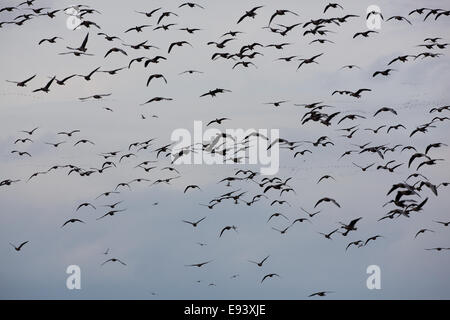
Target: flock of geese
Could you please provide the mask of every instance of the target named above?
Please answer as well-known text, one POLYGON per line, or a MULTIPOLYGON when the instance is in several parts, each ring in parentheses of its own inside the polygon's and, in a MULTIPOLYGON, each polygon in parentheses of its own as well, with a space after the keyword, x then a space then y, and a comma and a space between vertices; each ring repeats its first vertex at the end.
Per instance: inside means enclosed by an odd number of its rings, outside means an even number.
MULTIPOLYGON (((291 141, 281 138, 273 142, 268 149, 276 145, 293 158, 304 158, 321 148, 327 148, 333 161, 348 161, 361 175, 371 170, 397 173, 400 169, 408 175, 399 177, 398 182, 385 188, 387 199, 383 207, 387 212, 378 218, 382 230, 382 221, 399 221, 403 218, 411 218, 423 211, 431 217, 433 213, 427 212, 427 205, 450 185, 448 181, 431 181, 426 175, 426 168, 439 165, 446 160, 438 157, 436 151, 448 147, 445 142, 431 141, 425 149, 414 144, 414 139, 440 126, 448 126, 450 105, 430 106, 423 115, 423 123, 414 128, 398 121, 403 111, 390 107, 380 107, 373 115, 350 113, 320 101, 293 105, 304 108, 299 124, 304 127, 332 127, 340 135, 319 137, 314 141, 291 141), (367 143, 360 145, 352 142, 354 137, 365 132, 375 135, 388 134, 395 131, 404 132, 410 139, 410 145, 393 144, 388 140, 382 144, 367 143), (349 148, 345 153, 334 156, 332 148, 340 140, 349 141, 349 148), (376 127, 364 127, 364 124, 384 114, 385 123, 376 127), (359 154, 367 154, 373 160, 369 163, 361 163, 351 158, 359 154), (408 153, 409 163, 399 162, 394 156, 408 153)), ((4 79, 10 86, 44 97, 62 86, 70 86, 74 78, 95 82, 97 73, 106 73, 113 76, 139 67, 148 69, 148 78, 142 85, 143 90, 158 81, 169 84, 165 74, 153 73, 150 65, 166 62, 175 51, 184 51, 183 47, 199 50, 190 43, 189 38, 173 42, 166 48, 150 45, 151 32, 165 32, 176 28, 191 37, 202 29, 194 26, 179 28, 184 15, 189 15, 189 10, 208 10, 208 1, 200 3, 182 2, 174 12, 161 7, 135 11, 136 21, 146 21, 141 25, 123 27, 123 34, 112 35, 94 20, 102 11, 85 5, 77 5, 82 33, 79 45, 65 44, 65 50, 58 55, 73 55, 75 60, 90 55, 102 55, 105 61, 114 55, 121 56, 124 65, 110 70, 94 66, 88 74, 48 75, 24 74, 15 79, 4 79), (105 52, 91 52, 90 45, 93 38, 110 46, 105 52), (142 42, 134 44, 126 43, 126 36, 131 33, 142 34, 142 42), (140 52, 160 52, 153 57, 147 57, 140 52)), ((96 168, 87 168, 70 163, 51 166, 46 170, 19 177, 1 177, 0 190, 22 183, 38 183, 39 177, 61 170, 66 172, 68 177, 78 175, 82 177, 97 176, 132 165, 142 176, 117 183, 100 195, 93 195, 94 201, 86 201, 71 210, 76 213, 86 210, 101 211, 95 218, 100 222, 125 213, 127 208, 120 195, 127 190, 133 191, 136 185, 169 185, 182 175, 182 168, 174 165, 169 156, 181 157, 194 152, 206 152, 220 154, 236 163, 242 163, 238 151, 248 151, 251 136, 263 139, 257 132, 235 142, 235 149, 227 149, 221 141, 227 139, 226 135, 219 136, 217 140, 179 150, 173 150, 173 143, 154 138, 143 141, 134 141, 121 149, 91 155, 101 161, 96 168), (155 180, 151 175, 158 170, 167 174, 164 178, 155 180), (149 154, 155 157, 151 160, 144 159, 149 154)), ((339 31, 340 27, 355 19, 365 19, 380 13, 372 12, 367 16, 347 13, 343 3, 328 3, 317 18, 308 18, 302 10, 282 9, 267 13, 264 5, 256 6, 236 15, 236 20, 229 23, 230 30, 204 44, 206 48, 214 48, 211 58, 212 63, 231 61, 230 68, 263 68, 258 62, 258 56, 281 52, 292 44, 287 42, 265 44, 260 42, 244 43, 238 38, 246 31, 246 24, 261 24, 263 31, 279 35, 281 40, 292 34, 292 40, 305 38, 309 44, 321 49, 311 57, 281 56, 275 58, 273 63, 293 63, 293 70, 299 72, 304 68, 314 68, 328 51, 326 45, 335 43, 328 36, 339 31), (297 23, 290 25, 283 24, 283 15, 298 19, 297 23), (237 51, 230 48, 239 43, 237 51)), ((217 180, 225 189, 223 193, 199 204, 199 208, 213 210, 227 202, 249 207, 264 202, 268 216, 260 218, 261 223, 270 224, 269 230, 283 236, 302 223, 313 226, 315 217, 331 207, 339 209, 344 207, 339 200, 329 196, 310 200, 310 210, 294 207, 285 198, 288 194, 299 196, 291 184, 295 178, 279 176, 264 177, 255 171, 240 168, 230 175, 217 180), (296 211, 300 216, 293 218, 284 210, 296 211)), ((35 143, 43 143, 58 150, 63 144, 77 149, 83 145, 96 146, 96 142, 83 137, 80 130, 72 127, 54 134, 55 142, 42 141, 39 135, 41 127, 17 129, 19 133, 8 152, 19 161, 23 158, 34 158, 29 146, 35 143)), ((385 69, 370 71, 371 78, 388 77, 411 64, 443 57, 449 43, 437 34, 417 44, 416 53, 409 52, 385 61, 385 69)), ((39 0, 29 0, 13 6, 0 8, 0 32, 14 32, 14 28, 26 28, 29 21, 37 19, 51 19, 59 15, 67 15, 68 7, 59 9, 39 7, 39 0), (4 20, 4 13, 16 14, 13 19, 4 20)), ((389 239, 382 234, 369 234, 363 237, 359 231, 362 218, 357 215, 317 233, 328 240, 347 239, 342 251, 354 250, 389 239)), ((402 16, 380 17, 387 23, 434 23, 450 15, 448 9, 418 8, 402 16)), ((329 97, 338 95, 364 101, 364 96, 377 93, 371 88, 341 88, 324 94, 329 97)), ((273 254, 254 259, 249 257, 247 262, 267 272, 260 279, 261 284, 281 278, 281 274, 265 269, 273 254)), ((430 219, 431 227, 424 227, 411 236, 411 240, 426 237, 428 233, 447 232, 450 222, 430 219)), ((217 99, 224 94, 238 94, 227 88, 206 89, 197 96, 202 99, 217 99)), ((239 224, 235 223, 218 227, 217 238, 223 239, 239 233, 239 224)), ((65 230, 90 222, 78 215, 60 222, 60 227, 65 230)), ((202 227, 205 220, 215 218, 206 214, 197 218, 187 217, 180 222, 197 229, 202 227)), ((37 40, 37 51, 43 46, 51 46, 64 41, 59 35, 37 40)), ((364 38, 368 41, 382 31, 362 30, 350 35, 353 39, 364 38)), ((15 251, 32 250, 33 240, 9 243, 15 251)), ((79 97, 80 101, 101 100, 114 94, 110 92, 79 97)), ((153 96, 141 105, 174 101, 175 97, 153 96)), ((186 262, 186 267, 207 268, 216 259, 205 259, 194 263, 186 262)), ((203 191, 207 187, 193 183, 183 187, 183 194, 203 191)), ((328 172, 317 178, 318 186, 339 180, 328 172)), ((227 117, 218 117, 209 121, 206 126, 220 126, 233 120, 227 117)), ((126 268, 126 259, 111 257, 100 265, 116 263, 126 268)), ((438 252, 450 250, 449 243, 423 249, 438 252)), ((289 104, 289 99, 263 103, 276 108, 289 104)), ((336 291, 319 291, 306 295, 323 297, 336 291)), ((187 69, 180 76, 202 74, 201 70, 187 69)), ((345 65, 339 68, 348 70, 363 69, 356 65, 345 65)), ((103 254, 110 255, 109 249, 103 254)))

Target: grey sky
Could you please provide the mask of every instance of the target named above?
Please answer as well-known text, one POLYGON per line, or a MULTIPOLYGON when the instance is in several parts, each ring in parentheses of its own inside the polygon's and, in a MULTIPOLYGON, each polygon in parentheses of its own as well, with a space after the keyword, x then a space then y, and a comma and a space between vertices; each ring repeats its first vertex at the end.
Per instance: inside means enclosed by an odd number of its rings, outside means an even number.
MULTIPOLYGON (((372 78, 373 71, 386 69, 386 64, 399 55, 431 51, 416 46, 428 37, 442 37, 445 44, 450 40, 448 16, 423 22, 423 16, 409 16, 412 26, 404 22, 384 22, 379 34, 366 38, 351 39, 354 33, 367 30, 364 18, 367 6, 377 4, 386 18, 395 15, 406 16, 412 10, 423 6, 448 9, 448 1, 338 1, 345 9, 330 9, 326 17, 356 14, 362 16, 340 26, 327 25, 334 32, 327 36, 334 44, 309 44, 316 36, 302 36, 304 29, 300 26, 283 38, 262 29, 276 9, 289 9, 300 14, 277 17, 275 22, 287 25, 323 17, 323 9, 329 1, 257 1, 219 0, 196 1, 207 9, 177 8, 182 1, 123 1, 89 0, 83 2, 102 12, 87 17, 100 25, 103 32, 121 37, 128 45, 147 40, 161 50, 138 51, 127 48, 128 58, 118 53, 103 59, 106 51, 122 42, 107 42, 91 27, 88 51, 96 56, 78 57, 59 55, 68 46, 79 47, 87 30, 71 31, 66 28, 66 16, 58 12, 56 19, 38 17, 21 26, 5 25, 0 30, 2 49, 0 64, 0 179, 22 179, 20 183, 0 188, 0 299, 46 298, 83 299, 151 299, 154 291, 160 299, 304 299, 312 292, 324 290, 334 291, 330 298, 355 299, 450 299, 449 252, 424 251, 431 247, 450 247, 449 229, 438 225, 433 220, 448 221, 450 200, 446 195, 450 190, 442 188, 438 198, 426 189, 421 195, 430 199, 424 211, 407 218, 376 222, 392 208, 383 208, 390 185, 402 181, 413 172, 404 165, 393 174, 373 169, 363 173, 351 164, 382 164, 393 159, 406 164, 411 153, 390 153, 383 162, 377 155, 355 155, 336 161, 342 153, 355 147, 349 144, 411 144, 421 151, 431 142, 449 143, 449 122, 441 122, 426 135, 408 136, 414 128, 431 120, 435 114, 428 114, 430 107, 448 105, 450 76, 448 49, 439 50, 444 56, 398 64, 391 76, 372 78), (279 129, 281 137, 291 140, 314 140, 323 135, 330 136, 335 146, 315 149, 313 154, 293 159, 293 153, 282 149, 280 178, 294 177, 290 183, 297 194, 282 195, 292 206, 270 206, 270 201, 262 200, 251 206, 222 203, 211 210, 200 205, 223 193, 240 188, 248 193, 246 200, 261 191, 253 182, 236 183, 230 188, 216 182, 247 166, 180 166, 181 177, 168 185, 137 184, 110 199, 93 200, 101 193, 113 189, 118 183, 142 177, 154 180, 176 175, 159 169, 171 163, 162 160, 152 174, 134 168, 139 162, 155 159, 154 152, 142 151, 137 159, 125 160, 116 169, 88 177, 68 176, 65 168, 26 182, 31 174, 58 164, 72 163, 84 168, 99 167, 103 161, 98 153, 119 150, 126 152, 129 143, 157 138, 151 150, 170 142, 170 133, 177 128, 192 129, 194 120, 208 122, 218 116, 233 119, 218 128, 279 129), (293 104, 323 101, 345 114, 356 112, 368 117, 364 120, 326 127, 316 123, 300 124, 305 109, 293 104), (65 87, 53 85, 49 94, 30 92, 44 84, 54 75, 86 74, 97 67, 106 70, 127 66, 132 57, 164 55, 168 60, 146 68, 137 64, 115 76, 97 73, 89 83, 79 78, 70 79, 65 87), (265 55, 253 61, 258 68, 232 69, 233 61, 209 59, 215 51, 236 52, 243 46, 254 42, 265 44, 287 42, 293 43, 281 52, 272 48, 256 48, 265 55), (271 214, 281 211, 292 220, 304 216, 299 207, 312 209, 317 200, 326 196, 334 197, 342 206, 341 210, 327 204, 321 206, 322 213, 312 219, 312 223, 297 224, 283 236, 272 230, 272 226, 282 228, 288 225, 281 217, 265 223, 271 214), (134 10, 149 11, 159 6, 180 16, 165 20, 177 24, 173 30, 123 34, 128 28, 147 23, 155 25, 158 14, 149 19, 134 10), (352 140, 340 137, 336 130, 357 124, 363 129, 402 123, 408 130, 375 135, 361 129, 352 140), (347 237, 337 236, 331 242, 316 232, 329 232, 344 222, 362 216, 358 229, 347 237), (70 291, 65 287, 67 265, 80 265, 82 272, 82 291, 70 291), (365 269, 372 264, 381 266, 382 290, 367 290, 365 269), (231 29, 245 32, 223 50, 206 45, 231 29), (307 58, 324 52, 316 64, 306 65, 296 72, 298 62, 274 62, 276 58, 294 55, 307 58), (125 213, 95 221, 103 212, 100 205, 124 200, 125 213), (33 144, 13 145, 21 131, 38 127, 33 144), (335 90, 355 90, 365 87, 373 89, 360 99, 330 94, 335 90), (365 247, 344 249, 350 241, 364 239, 377 234, 385 236, 365 247), (236 25, 236 21, 247 9, 264 4, 256 18, 236 25), (215 87, 233 90, 214 99, 198 97, 215 87), (79 102, 78 98, 101 93, 113 93, 102 101, 79 102), (24 89, 3 80, 22 80, 34 74, 38 76, 24 89), (150 73, 163 73, 169 82, 155 81, 146 88, 145 83, 150 73), (172 97, 174 101, 139 106, 154 96, 172 97), (80 128, 81 133, 68 141, 55 133, 80 128), (167 55, 169 43, 188 40, 194 47, 178 47, 167 55), (394 107, 400 115, 384 114, 371 117, 382 106, 394 107), (219 240, 218 235, 223 226, 238 225, 238 233, 228 232, 219 240), (75 212, 77 205, 86 201, 97 205, 96 211, 85 209, 75 212), (29 159, 10 154, 13 149, 27 150, 34 156, 29 159), (59 228, 69 218, 80 218, 87 223, 59 228), (122 259, 128 265, 111 264, 99 265, 111 256, 122 259), (37 44, 43 37, 62 36, 56 44, 37 44), (205 216, 206 220, 195 229, 180 220, 196 220, 205 216), (246 260, 258 260, 271 254, 263 268, 258 268, 246 260), (194 270, 183 265, 214 260, 210 265, 194 270), (203 29, 193 36, 177 29, 184 27, 197 27, 203 29), (19 254, 8 243, 18 243, 31 240, 19 254), (96 145, 72 146, 80 138, 92 139, 96 145), (262 103, 289 99, 287 104, 275 108, 262 103), (182 192, 188 184, 199 184, 203 191, 182 192), (204 74, 178 76, 186 69, 202 70, 204 74), (260 283, 263 275, 273 272, 282 276, 260 283), (337 181, 315 182, 325 174, 332 174, 337 181), (362 70, 338 70, 346 64, 357 64, 362 70), (413 238, 421 227, 437 231, 413 238), (69 141, 57 149, 43 143, 69 141), (108 247, 111 252, 107 257, 102 254, 108 247), (101 107, 113 107, 112 114, 101 107), (205 242, 208 246, 201 247, 195 242, 205 242)), ((420 171, 436 184, 450 180, 448 160, 420 171)), ((75 4, 71 1, 36 1, 37 7, 61 8, 75 4)), ((433 158, 450 158, 449 147, 432 150, 433 158)), ((0 21, 9 21, 19 14, 1 12, 0 21)), ((0 7, 16 5, 19 1, 2 1, 0 7)), ((275 192, 270 194, 271 200, 279 198, 275 192)))

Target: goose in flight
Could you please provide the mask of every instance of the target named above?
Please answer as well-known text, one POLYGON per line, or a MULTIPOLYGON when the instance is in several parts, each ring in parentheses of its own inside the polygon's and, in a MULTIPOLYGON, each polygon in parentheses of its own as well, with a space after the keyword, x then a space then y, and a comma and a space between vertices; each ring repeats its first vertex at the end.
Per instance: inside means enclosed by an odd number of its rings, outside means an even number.
MULTIPOLYGON (((441 12, 445 12, 445 10, 441 9, 428 9, 429 11, 425 17, 423 21, 426 21, 429 16, 431 15, 435 15, 435 16, 439 14, 441 12)), ((438 17, 435 17, 435 21, 437 18, 438 17)))
POLYGON ((264 263, 270 256, 269 254, 268 256, 267 256, 262 260, 260 262, 256 262, 251 260, 247 260, 251 263, 254 263, 255 264, 259 267, 262 267, 264 263))
POLYGON ((439 17, 444 15, 448 17, 449 15, 450 17, 450 10, 444 11, 443 9, 442 11, 438 13, 435 17, 435 19, 436 21, 439 17))
POLYGON ((186 28, 188 27, 179 29, 179 30, 185 31, 190 34, 194 34, 195 32, 203 30, 204 29, 194 28, 186 28))
POLYGON ((427 155, 429 151, 433 148, 437 148, 446 147, 449 145, 442 143, 432 143, 434 144, 430 144, 426 147, 425 154, 426 155, 427 155))
POLYGON ((321 199, 317 201, 317 202, 314 207, 315 208, 320 204, 323 202, 329 202, 334 204, 335 205, 339 208, 341 208, 340 204, 335 200, 331 198, 325 197, 321 199))
POLYGON ((408 58, 416 57, 412 55, 402 55, 404 56, 399 56, 395 58, 388 63, 388 66, 398 61, 402 62, 404 63, 408 61, 408 58))
MULTIPOLYGON (((346 90, 342 91, 336 90, 332 93, 332 95, 336 94, 336 93, 341 95, 343 94, 351 96, 357 98, 361 98, 361 93, 365 92, 369 92, 372 91, 371 89, 363 88, 361 89, 360 89, 355 92, 350 91, 346 90)), ((361 117, 360 115, 359 117, 361 117)))
POLYGON ((416 170, 417 172, 422 166, 426 165, 429 166, 436 165, 437 163, 437 161, 445 161, 445 159, 433 159, 425 161, 421 163, 420 163, 416 170))
POLYGON ((261 283, 262 283, 268 278, 273 278, 274 276, 279 277, 281 277, 277 274, 275 273, 271 273, 266 275, 262 278, 261 283))
POLYGON ((102 97, 106 97, 111 96, 111 93, 107 94, 96 94, 91 96, 85 97, 84 97, 79 98, 79 100, 83 101, 85 100, 92 99, 99 100, 104 98, 102 97))
POLYGON ((364 172, 365 172, 370 168, 376 164, 374 163, 373 163, 367 166, 363 167, 353 162, 352 163, 353 165, 359 168, 364 172))
POLYGON ((191 267, 197 267, 199 268, 203 266, 212 262, 214 260, 210 260, 205 262, 194 264, 186 265, 184 266, 191 267))
POLYGON ((185 188, 184 193, 185 193, 190 189, 196 189, 201 190, 201 188, 199 186, 195 185, 189 185, 185 188))
POLYGON ((289 13, 293 15, 298 16, 298 14, 289 10, 283 9, 279 10, 276 10, 274 14, 271 17, 269 21, 269 26, 270 26, 274 18, 278 16, 283 16, 289 13))
POLYGON ((379 114, 383 112, 390 112, 394 114, 394 115, 398 115, 397 111, 392 108, 386 107, 382 107, 384 108, 381 108, 377 111, 375 113, 373 117, 375 117, 379 114))
POLYGON ((28 179, 27 182, 28 182, 32 179, 40 175, 42 175, 47 173, 49 172, 35 172, 37 173, 33 173, 28 179))
MULTIPOLYGON (((168 59, 162 56, 155 56, 155 57, 151 59, 147 59, 144 63, 144 67, 147 68, 147 66, 151 63, 157 64, 161 61, 159 60, 166 60, 168 59)), ((131 65, 131 62, 130 63, 131 65)))
POLYGON ((324 9, 323 13, 326 13, 327 10, 331 8, 335 9, 338 8, 339 8, 343 10, 345 9, 339 4, 337 3, 330 3, 326 5, 324 9))
POLYGON ((122 41, 119 37, 115 36, 109 36, 108 34, 101 32, 99 33, 97 33, 97 35, 102 36, 108 41, 110 41, 110 42, 117 39, 118 40, 122 41))
POLYGON ((357 222, 361 220, 363 218, 361 217, 360 217, 353 220, 348 224, 345 224, 341 222, 338 222, 342 225, 341 229, 342 228, 346 230, 344 233, 342 233, 343 236, 347 236, 347 234, 351 231, 355 231, 357 230, 356 226, 357 222))
POLYGON ((242 61, 238 62, 231 68, 234 69, 238 66, 241 65, 245 68, 248 68, 250 66, 254 66, 256 69, 257 67, 253 62, 247 61, 242 61))
MULTIPOLYGON (((291 206, 288 201, 282 200, 275 200, 271 202, 270 206, 273 206, 275 204, 281 205, 286 204, 290 206, 291 206)), ((281 187, 285 184, 281 184, 280 187, 281 187)), ((273 187, 272 185, 271 187, 273 187)))
POLYGON ((373 30, 369 30, 369 31, 362 32, 358 32, 354 34, 353 39, 354 39, 359 36, 366 37, 364 38, 370 37, 368 36, 372 33, 380 33, 378 32, 373 30))
POLYGON ((33 6, 33 5, 36 0, 27 0, 17 5, 17 7, 19 7, 23 5, 27 5, 28 7, 33 6))
POLYGON ((212 124, 216 123, 220 125, 221 124, 223 123, 221 122, 228 120, 232 120, 228 118, 217 118, 213 120, 212 120, 206 125, 207 127, 212 124))
POLYGON ((446 227, 450 226, 450 221, 446 222, 438 221, 433 221, 440 224, 446 227))
POLYGON ((331 179, 335 181, 336 181, 336 179, 330 175, 326 175, 322 176, 318 181, 317 184, 319 184, 322 180, 327 179, 331 179))
POLYGON ((32 80, 36 77, 36 74, 22 81, 14 81, 6 80, 6 82, 14 83, 15 84, 19 87, 26 87, 27 83, 32 80))
POLYGON ((126 209, 122 209, 120 210, 112 210, 106 213, 102 216, 96 219, 96 220, 100 220, 108 216, 113 216, 117 213, 123 212, 127 210, 126 209))
POLYGON ((374 10, 369 12, 368 13, 366 17, 366 20, 370 19, 368 18, 374 15, 376 15, 380 16, 381 19, 384 20, 384 18, 381 12, 375 11, 374 10))
POLYGON ((230 230, 235 230, 233 231, 237 232, 237 227, 233 225, 234 226, 227 226, 222 229, 219 235, 219 239, 222 236, 225 231, 230 230))
POLYGON ((93 54, 90 54, 78 51, 71 51, 67 52, 63 52, 58 54, 61 55, 67 55, 72 54, 77 57, 84 56, 93 56, 93 54))
POLYGON ((40 128, 38 127, 35 128, 30 131, 24 130, 23 130, 19 132, 25 133, 30 136, 31 136, 40 128))
POLYGON ((85 139, 82 139, 78 141, 73 145, 76 146, 79 144, 86 144, 88 143, 92 145, 95 145, 95 143, 89 140, 85 139))
POLYGON ((226 43, 230 42, 231 41, 236 40, 233 38, 228 38, 230 39, 226 39, 219 43, 212 41, 208 42, 207 45, 214 45, 218 48, 221 49, 225 48, 226 43))
POLYGON ((416 239, 419 234, 424 234, 426 232, 432 232, 434 233, 435 231, 428 229, 422 229, 418 231, 415 235, 414 239, 416 239))
POLYGON ((392 130, 400 130, 398 129, 402 128, 406 130, 406 127, 401 124, 397 124, 399 125, 390 126, 387 130, 387 134, 388 133, 392 130))
POLYGON ((180 73, 179 74, 179 75, 188 74, 192 74, 197 73, 202 74, 203 72, 195 70, 187 70, 185 71, 184 71, 180 73))
POLYGON ((311 151, 307 149, 304 150, 295 152, 294 157, 295 158, 298 156, 296 155, 301 155, 303 156, 308 152, 312 154, 312 151, 311 151))
POLYGON ((89 33, 87 33, 81 45, 77 48, 69 47, 67 46, 66 48, 73 51, 78 51, 84 53, 87 51, 87 46, 86 48, 88 41, 89 37, 89 33))
POLYGON ((317 43, 324 44, 325 42, 334 43, 333 41, 326 39, 316 39, 312 41, 309 44, 317 43))
POLYGON ((381 71, 376 71, 372 76, 372 77, 376 77, 378 75, 389 76, 391 71, 396 71, 396 70, 388 68, 388 69, 381 71))
POLYGON ((45 38, 39 41, 38 45, 40 45, 45 42, 51 43, 52 44, 56 43, 57 38, 58 39, 62 39, 61 37, 55 36, 51 38, 45 38))
POLYGON ((248 11, 246 11, 244 15, 240 17, 236 24, 238 24, 244 20, 246 18, 255 18, 257 14, 256 11, 264 6, 257 6, 248 11))
POLYGON ((323 297, 327 295, 329 293, 333 293, 333 291, 319 291, 321 292, 317 292, 310 295, 307 297, 312 297, 316 296, 323 297))
POLYGON ((9 186, 14 183, 16 183, 22 180, 17 180, 5 179, 7 180, 0 181, 0 187, 3 186, 9 186))
POLYGON ((77 223, 82 223, 84 224, 85 222, 79 219, 70 219, 65 222, 64 223, 61 227, 62 228, 69 223, 74 223, 79 222, 77 223))
POLYGON ((68 76, 60 80, 56 78, 55 79, 56 83, 61 86, 65 85, 66 82, 72 78, 78 75, 74 74, 69 76, 68 76))
POLYGON ((156 27, 153 29, 154 31, 158 30, 162 30, 166 31, 171 29, 170 28, 177 25, 176 23, 169 23, 171 24, 164 25, 160 25, 156 27))
POLYGON ((362 247, 363 246, 363 242, 362 240, 359 240, 351 242, 346 246, 346 251, 347 251, 349 247, 353 245, 358 247, 362 247))
POLYGON ((433 108, 429 111, 429 113, 433 113, 436 112, 440 113, 444 111, 450 111, 450 104, 449 106, 445 106, 433 108))
POLYGON ((87 75, 78 75, 78 76, 83 78, 87 81, 90 81, 91 80, 93 75, 101 68, 99 67, 98 67, 92 71, 87 75))
POLYGON ((122 155, 119 160, 119 163, 122 162, 123 159, 128 159, 132 157, 137 157, 136 154, 132 153, 128 153, 123 155, 122 155))
POLYGON ((245 32, 237 31, 229 31, 220 36, 222 37, 226 36, 230 36, 234 38, 235 37, 239 34, 243 34, 245 32))
POLYGON ((359 89, 355 92, 350 92, 350 96, 360 99, 358 98, 361 98, 361 93, 365 92, 369 92, 373 90, 365 88, 364 88, 360 89, 359 89))
POLYGON ((287 100, 280 100, 282 101, 278 101, 263 103, 266 105, 273 105, 274 107, 278 107, 282 104, 290 102, 287 100))
POLYGON ((81 132, 80 130, 73 130, 69 132, 60 132, 56 134, 61 135, 65 135, 69 137, 72 137, 73 134, 81 132))
POLYGON ((11 151, 11 154, 15 154, 16 153, 20 156, 28 155, 26 156, 31 157, 32 157, 30 153, 28 152, 24 152, 16 150, 11 151))
POLYGON ((401 16, 393 16, 389 18, 386 21, 394 20, 399 21, 404 21, 411 25, 413 24, 406 18, 401 16))
POLYGON ((305 208, 300 207, 301 210, 307 214, 308 214, 309 217, 312 218, 316 215, 322 212, 320 211, 318 211, 311 213, 304 209, 305 208))
POLYGON ((196 8, 196 7, 201 9, 205 9, 204 7, 196 3, 190 2, 184 2, 186 3, 182 3, 178 8, 181 8, 186 6, 190 8, 196 8))
POLYGON ((103 70, 98 72, 107 73, 111 75, 115 75, 120 71, 125 69, 127 67, 120 67, 122 68, 118 68, 110 70, 103 70))
POLYGON ((125 263, 119 259, 115 258, 110 258, 112 259, 109 259, 102 263, 101 266, 102 266, 109 262, 118 262, 123 265, 126 266, 126 263, 125 263))
POLYGON ((374 241, 379 238, 383 238, 384 237, 380 235, 376 235, 374 236, 373 236, 369 238, 364 242, 364 246, 366 246, 369 242, 370 241, 374 241))
POLYGON ((99 195, 96 199, 96 200, 103 196, 108 197, 113 194, 118 194, 121 192, 113 191, 108 191, 110 192, 105 192, 99 195))
POLYGON ((141 14, 142 14, 149 18, 152 17, 153 14, 162 9, 161 7, 156 9, 155 9, 148 12, 136 11, 134 12, 141 14))
POLYGON ((275 60, 276 61, 281 61, 290 62, 294 59, 298 57, 296 56, 290 56, 288 57, 281 57, 275 60))
POLYGON ((172 101, 173 100, 172 98, 160 97, 156 97, 149 99, 149 100, 142 104, 141 105, 141 106, 154 102, 168 101, 172 101))
POLYGON ((220 202, 217 202, 213 204, 199 204, 199 205, 207 207, 211 210, 215 207, 214 206, 218 204, 220 202))
POLYGON ((162 20, 163 19, 172 15, 179 17, 178 16, 176 13, 167 11, 165 13, 164 11, 158 19, 157 24, 161 24, 160 23, 162 20))
POLYGON ((217 88, 213 90, 210 90, 206 93, 203 94, 199 97, 204 97, 210 95, 212 97, 216 97, 216 96, 218 93, 222 93, 231 92, 231 90, 223 89, 219 88, 217 88))
POLYGON ((309 219, 305 218, 298 218, 294 220, 291 224, 292 227, 295 223, 298 223, 296 222, 302 223, 306 221, 309 221, 307 222, 312 223, 309 219))
POLYGON ((280 216, 284 218, 288 221, 290 220, 283 214, 281 213, 275 213, 271 215, 267 221, 267 223, 274 217, 280 217, 280 216))
POLYGON ((378 134, 378 132, 382 129, 386 127, 386 125, 382 125, 375 129, 369 128, 363 129, 366 131, 370 131, 374 133, 374 134, 378 134))
POLYGON ((83 203, 79 205, 76 209, 77 212, 80 208, 91 206, 89 207, 92 207, 95 211, 96 209, 96 207, 90 203, 86 203, 88 202, 84 203, 83 203))
POLYGON ((199 223, 206 219, 206 217, 202 218, 200 220, 193 222, 188 221, 186 220, 182 220, 182 222, 192 225, 194 228, 198 226, 199 223))
POLYGON ((341 67, 341 69, 347 69, 351 70, 352 69, 357 69, 355 68, 360 69, 362 68, 356 65, 343 65, 345 66, 341 67))
POLYGON ((319 234, 323 235, 326 239, 332 240, 331 236, 340 229, 336 229, 332 231, 326 234, 326 233, 319 232, 319 234))
POLYGON ((277 228, 273 227, 271 228, 276 231, 277 231, 281 234, 285 234, 287 231, 291 226, 290 224, 289 226, 284 229, 281 230, 277 228))
POLYGON ((54 81, 56 77, 54 77, 56 76, 52 77, 50 81, 43 87, 38 89, 33 90, 33 92, 37 92, 41 91, 47 93, 51 92, 50 91, 50 87, 54 81))
POLYGON ((153 79, 163 79, 166 84, 167 84, 167 79, 163 76, 165 75, 159 74, 154 74, 150 75, 147 81, 147 88, 148 86, 153 79))
POLYGON ((45 142, 45 144, 53 146, 55 148, 59 147, 61 144, 67 143, 66 141, 63 141, 55 143, 45 142))
POLYGON ((171 51, 172 51, 173 47, 177 46, 178 47, 182 47, 184 45, 188 45, 192 47, 193 47, 192 44, 191 44, 187 41, 177 41, 179 42, 174 42, 169 45, 168 51, 169 55, 171 51))
POLYGON ((424 11, 427 10, 432 10, 428 8, 418 8, 416 9, 415 9, 408 14, 408 15, 412 15, 416 13, 420 15, 424 14, 424 11))
POLYGON ((123 201, 119 201, 119 202, 114 203, 110 205, 105 205, 102 207, 108 207, 112 209, 115 209, 116 206, 122 203, 123 203, 123 201))
POLYGON ((136 31, 137 33, 142 32, 144 28, 151 27, 151 25, 139 25, 141 26, 136 26, 128 29, 124 32, 127 33, 132 31, 136 31))
POLYGON ((17 247, 11 243, 10 244, 15 250, 16 251, 18 252, 21 251, 22 247, 28 243, 30 242, 28 241, 26 241, 22 243, 18 246, 17 247))
POLYGON ((0 9, 0 13, 3 12, 11 12, 15 10, 19 10, 19 8, 17 7, 5 7, 0 9))
POLYGON ((126 56, 128 56, 128 55, 123 49, 115 47, 114 47, 110 49, 109 49, 106 53, 104 57, 105 58, 112 53, 120 53, 126 56))
POLYGON ((297 68, 297 70, 301 68, 301 66, 305 64, 309 64, 313 63, 317 64, 319 63, 314 60, 323 55, 323 53, 322 53, 317 55, 316 55, 308 59, 299 59, 299 61, 302 61, 297 68))

